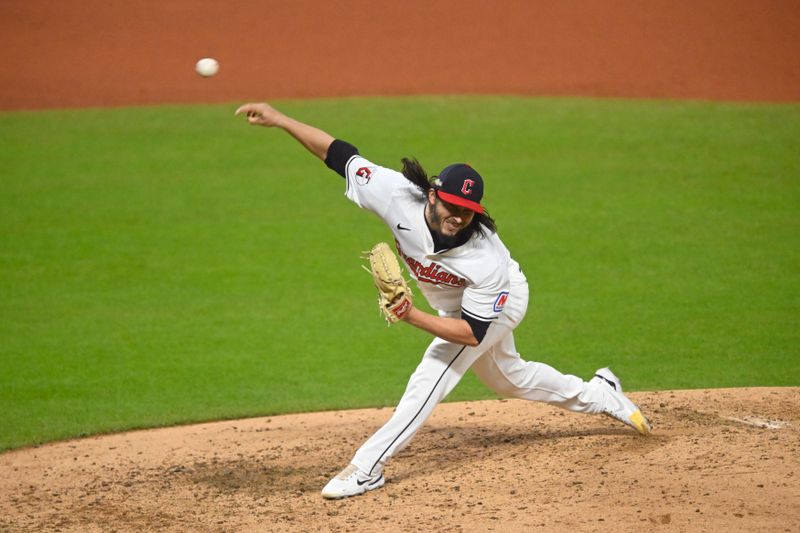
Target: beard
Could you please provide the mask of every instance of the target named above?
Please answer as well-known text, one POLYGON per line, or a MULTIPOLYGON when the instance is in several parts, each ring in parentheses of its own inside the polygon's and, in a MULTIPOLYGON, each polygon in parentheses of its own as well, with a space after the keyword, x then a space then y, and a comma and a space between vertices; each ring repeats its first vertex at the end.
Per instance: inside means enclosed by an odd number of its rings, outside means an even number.
POLYGON ((455 235, 447 235, 441 232, 443 221, 437 210, 435 205, 428 203, 426 209, 429 209, 429 216, 430 220, 429 229, 433 236, 437 248, 453 248, 463 244, 471 237, 474 220, 468 225, 462 228, 455 235))

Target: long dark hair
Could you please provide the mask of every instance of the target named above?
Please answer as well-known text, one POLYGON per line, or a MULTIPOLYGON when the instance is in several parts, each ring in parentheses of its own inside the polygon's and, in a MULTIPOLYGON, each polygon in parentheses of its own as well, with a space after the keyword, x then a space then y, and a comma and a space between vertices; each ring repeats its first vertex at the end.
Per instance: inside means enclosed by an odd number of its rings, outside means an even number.
MULTIPOLYGON (((426 198, 429 190, 434 187, 432 182, 437 176, 428 177, 426 172, 416 158, 402 158, 402 173, 409 181, 415 185, 425 194, 426 198)), ((488 229, 492 233, 496 233, 497 229, 496 223, 485 208, 483 213, 475 213, 472 221, 469 226, 461 231, 467 231, 469 235, 475 233, 482 237, 486 235, 484 228, 488 229)))

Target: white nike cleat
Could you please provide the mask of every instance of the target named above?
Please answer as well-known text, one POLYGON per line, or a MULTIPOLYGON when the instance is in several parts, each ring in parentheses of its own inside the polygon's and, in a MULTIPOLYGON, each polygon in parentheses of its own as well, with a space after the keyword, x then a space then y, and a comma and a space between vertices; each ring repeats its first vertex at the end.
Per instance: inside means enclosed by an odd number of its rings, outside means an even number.
POLYGON ((371 476, 368 475, 362 471, 354 464, 350 464, 341 472, 337 476, 330 480, 322 490, 321 495, 327 499, 338 499, 362 494, 367 491, 379 488, 384 485, 385 480, 382 472, 371 476))
POLYGON ((650 423, 637 406, 624 395, 619 378, 608 368, 602 368, 597 370, 591 381, 604 385, 611 392, 607 397, 608 401, 603 410, 603 413, 616 419, 633 428, 643 435, 649 435, 651 431, 650 423))

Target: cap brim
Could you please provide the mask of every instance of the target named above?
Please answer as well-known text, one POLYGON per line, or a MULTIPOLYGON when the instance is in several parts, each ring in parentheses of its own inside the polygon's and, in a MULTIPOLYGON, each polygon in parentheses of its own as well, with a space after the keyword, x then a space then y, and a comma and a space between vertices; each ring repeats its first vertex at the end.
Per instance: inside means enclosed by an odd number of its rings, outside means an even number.
POLYGON ((440 190, 435 191, 439 198, 443 201, 469 209, 479 214, 483 214, 484 210, 482 206, 479 203, 465 199, 459 196, 447 193, 440 190))

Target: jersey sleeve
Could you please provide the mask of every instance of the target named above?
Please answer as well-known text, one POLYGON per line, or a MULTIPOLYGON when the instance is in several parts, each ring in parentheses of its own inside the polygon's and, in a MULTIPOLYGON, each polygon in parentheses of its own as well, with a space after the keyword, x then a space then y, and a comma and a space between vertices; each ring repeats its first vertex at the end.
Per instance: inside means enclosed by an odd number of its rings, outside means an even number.
POLYGON ((401 173, 375 164, 355 153, 350 157, 345 165, 346 197, 361 207, 374 212, 384 219, 391 204, 394 191, 407 184, 407 180, 401 173))
POLYGON ((490 324, 498 319, 502 314, 509 294, 510 282, 507 274, 501 274, 474 286, 467 287, 463 293, 461 312, 463 317, 469 322, 473 321, 490 324))

